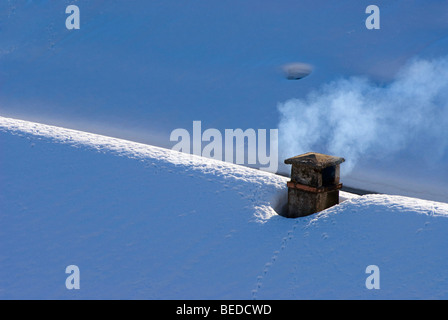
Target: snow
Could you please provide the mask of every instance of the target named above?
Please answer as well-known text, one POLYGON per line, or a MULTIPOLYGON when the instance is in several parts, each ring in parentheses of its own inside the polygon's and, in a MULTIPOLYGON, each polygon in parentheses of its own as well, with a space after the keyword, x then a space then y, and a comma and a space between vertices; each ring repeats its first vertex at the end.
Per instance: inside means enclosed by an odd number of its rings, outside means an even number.
POLYGON ((279 1, 195 1, 193 5, 184 1, 96 1, 25 1, 0 1, 0 115, 107 135, 169 148, 174 144, 169 139, 170 133, 177 128, 191 129, 193 120, 201 120, 204 129, 279 129, 280 154, 290 147, 280 142, 291 133, 282 129, 282 114, 276 106, 297 100, 310 102, 302 108, 316 116, 317 126, 296 125, 292 130, 305 131, 297 146, 278 159, 281 166, 283 159, 308 151, 322 152, 347 158, 346 167, 359 157, 352 172, 343 169, 341 173, 347 186, 447 202, 448 160, 446 130, 448 92, 446 64, 432 62, 446 59, 448 44, 448 7, 445 0, 375 1, 381 11, 381 30, 367 30, 365 24, 367 3, 360 1, 331 2, 326 0, 279 1), (304 63, 313 66, 313 73, 298 81, 286 80, 281 68, 291 63, 304 63), (66 30, 66 6, 73 4, 80 8, 80 30, 66 30), (313 150, 306 148, 308 139, 314 141, 324 126, 333 129, 319 141, 313 150), (328 111, 327 87, 338 89, 329 92, 344 99, 328 111), (418 69, 405 67, 414 59, 425 62, 418 69), (359 89, 359 78, 366 80, 359 89))
POLYGON ((0 116, 0 298, 75 299, 326 299, 409 299, 448 298, 447 274, 448 254, 447 250, 448 204, 408 197, 388 195, 358 196, 341 191, 341 203, 318 214, 298 219, 287 219, 275 214, 285 202, 287 178, 258 170, 130 141, 0 116), (65 267, 76 264, 80 270, 80 290, 66 290, 65 267), (367 289, 365 269, 370 265, 377 265, 381 272, 381 289, 367 289))
POLYGON ((0 299, 29 298, 259 299, 348 298, 358 299, 447 298, 448 141, 446 135, 448 112, 447 4, 444 0, 375 1, 381 11, 381 30, 366 30, 365 25, 367 3, 351 0, 344 3, 314 0, 276 2, 251 0, 218 2, 150 1, 22 1, 0 1, 0 299), (362 196, 341 192, 341 204, 313 216, 291 220, 278 215, 286 201, 287 178, 255 169, 173 151, 169 133, 178 128, 191 129, 193 121, 201 121, 204 129, 279 129, 279 173, 289 173, 282 160, 310 150, 347 158, 340 171, 344 185, 384 194, 362 196), (66 290, 66 266, 78 265, 81 273, 81 290, 66 290), (365 285, 367 266, 376 264, 381 272, 381 289, 369 291, 365 285), (66 6, 77 4, 81 15, 80 30, 66 30, 66 6), (284 66, 308 65, 312 73, 298 81, 286 80, 284 66))

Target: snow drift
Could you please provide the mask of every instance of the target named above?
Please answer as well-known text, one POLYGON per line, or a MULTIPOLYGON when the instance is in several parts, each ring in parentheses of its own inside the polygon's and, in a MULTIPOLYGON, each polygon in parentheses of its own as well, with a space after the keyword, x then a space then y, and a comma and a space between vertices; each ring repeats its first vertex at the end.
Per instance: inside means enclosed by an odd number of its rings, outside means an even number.
POLYGON ((277 215, 274 210, 286 190, 286 178, 249 168, 128 141, 71 130, 0 117, 0 223, 0 298, 5 299, 27 298, 86 299, 218 299, 381 298, 448 298, 447 273, 448 255, 447 250, 448 204, 396 196, 374 195, 359 197, 342 192, 344 202, 317 215, 299 219, 287 219, 277 215), (373 264, 381 269, 381 289, 369 290, 365 288, 366 267, 373 264), (81 275, 80 290, 65 289, 65 267, 77 264, 81 275))

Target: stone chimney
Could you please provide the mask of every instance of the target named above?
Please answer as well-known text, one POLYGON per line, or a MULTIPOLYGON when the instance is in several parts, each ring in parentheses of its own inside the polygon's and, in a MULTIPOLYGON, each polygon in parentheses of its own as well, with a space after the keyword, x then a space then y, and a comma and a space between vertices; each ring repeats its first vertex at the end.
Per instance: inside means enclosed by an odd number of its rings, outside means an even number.
POLYGON ((305 154, 286 159, 284 162, 292 165, 291 174, 291 181, 287 182, 288 190, 288 210, 283 215, 289 218, 303 217, 323 210, 339 203, 339 191, 342 187, 340 181, 340 164, 346 160, 344 158, 336 157, 323 154, 310 152, 305 154))

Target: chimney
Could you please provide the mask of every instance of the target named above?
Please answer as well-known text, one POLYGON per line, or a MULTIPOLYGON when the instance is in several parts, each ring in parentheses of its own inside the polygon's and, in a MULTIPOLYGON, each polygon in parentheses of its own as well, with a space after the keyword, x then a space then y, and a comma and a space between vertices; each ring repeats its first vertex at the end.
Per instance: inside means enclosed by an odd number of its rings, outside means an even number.
POLYGON ((291 181, 287 182, 288 190, 288 210, 283 215, 289 218, 303 217, 323 210, 339 203, 339 191, 342 187, 340 181, 340 164, 346 160, 344 158, 336 157, 323 154, 310 152, 305 154, 286 159, 284 162, 292 165, 291 174, 291 181))

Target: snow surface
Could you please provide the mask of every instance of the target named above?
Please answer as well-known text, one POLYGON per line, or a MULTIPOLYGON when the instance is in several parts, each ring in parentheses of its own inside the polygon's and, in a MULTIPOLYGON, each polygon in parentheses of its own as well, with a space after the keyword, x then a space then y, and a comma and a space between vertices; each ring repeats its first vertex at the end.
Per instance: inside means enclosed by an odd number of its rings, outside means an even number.
POLYGON ((315 215, 298 219, 287 219, 275 214, 285 202, 287 178, 257 170, 134 142, 78 131, 8 118, 0 117, 0 298, 73 299, 307 299, 404 299, 448 298, 448 204, 399 196, 383 195, 357 196, 341 191, 342 203, 315 215), (65 267, 77 264, 81 273, 81 290, 66 290, 65 267), (381 269, 380 290, 368 290, 365 286, 367 265, 376 265, 381 269))
POLYGON ((446 0, 375 0, 381 12, 381 30, 366 30, 366 7, 372 3, 364 1, 292 0, 277 1, 255 0, 200 1, 92 0, 9 0, 0 2, 0 115, 107 135, 169 148, 174 144, 168 138, 175 128, 191 129, 193 120, 201 120, 204 129, 279 129, 280 153, 279 162, 303 152, 314 151, 348 158, 341 172, 347 186, 447 202, 448 186, 448 152, 446 134, 448 107, 448 78, 446 65, 448 48, 448 6, 446 0), (292 131, 282 130, 284 114, 276 108, 291 101, 300 101, 299 120, 292 129, 304 132, 293 144, 281 143, 292 131), (280 67, 296 61, 313 65, 313 73, 299 81, 286 80, 280 67), (80 8, 80 30, 66 30, 66 6, 75 4, 80 8), (406 68, 413 59, 424 62, 418 68, 406 68), (357 156, 358 160, 349 176, 347 166, 357 156), (308 148, 320 133, 325 133, 312 148, 308 148), (302 118, 303 110, 316 116, 302 118))

